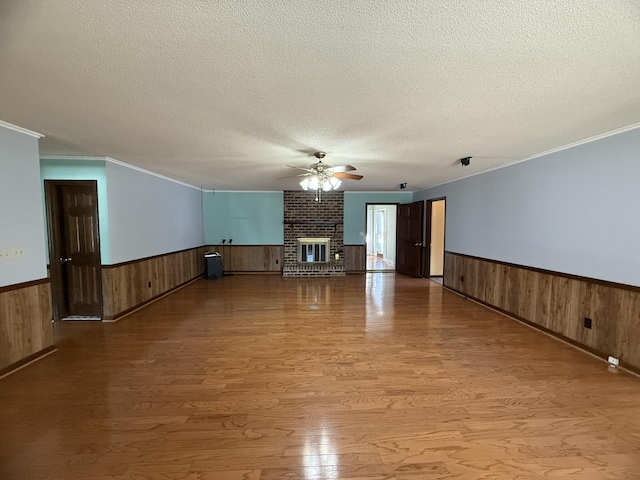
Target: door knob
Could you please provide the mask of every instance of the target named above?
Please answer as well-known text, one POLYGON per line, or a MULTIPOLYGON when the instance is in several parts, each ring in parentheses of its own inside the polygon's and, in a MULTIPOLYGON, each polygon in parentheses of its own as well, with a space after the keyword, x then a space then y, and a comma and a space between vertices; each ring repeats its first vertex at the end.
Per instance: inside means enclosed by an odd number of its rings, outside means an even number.
POLYGON ((65 263, 67 263, 73 260, 72 259, 71 257, 66 258, 62 257, 61 257, 59 259, 60 262, 64 264, 65 263))
POLYGON ((420 241, 419 243, 415 243, 414 247, 415 246, 421 246, 422 244, 420 241))

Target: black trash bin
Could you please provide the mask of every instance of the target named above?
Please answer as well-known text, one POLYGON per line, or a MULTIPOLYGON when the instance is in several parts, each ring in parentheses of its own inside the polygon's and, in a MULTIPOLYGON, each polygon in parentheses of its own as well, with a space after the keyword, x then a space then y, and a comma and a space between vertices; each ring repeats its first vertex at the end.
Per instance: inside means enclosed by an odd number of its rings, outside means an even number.
POLYGON ((205 273, 207 279, 216 278, 221 278, 223 275, 223 266, 221 256, 218 252, 206 252, 205 255, 206 272, 205 273))

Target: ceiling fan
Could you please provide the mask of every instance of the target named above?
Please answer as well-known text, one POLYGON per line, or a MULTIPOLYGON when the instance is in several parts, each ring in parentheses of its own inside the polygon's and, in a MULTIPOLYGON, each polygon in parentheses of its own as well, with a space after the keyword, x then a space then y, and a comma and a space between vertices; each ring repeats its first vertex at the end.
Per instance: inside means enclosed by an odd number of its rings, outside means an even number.
POLYGON ((345 172, 357 170, 356 168, 350 165, 345 165, 332 167, 332 166, 322 162, 322 159, 326 157, 326 153, 320 151, 313 154, 319 161, 306 168, 287 165, 285 166, 307 172, 296 175, 278 178, 280 179, 296 177, 310 177, 311 181, 315 176, 318 180, 330 180, 330 178, 359 180, 364 177, 361 175, 347 173, 345 172))
POLYGON ((346 179, 359 180, 363 178, 363 175, 352 174, 347 172, 356 170, 356 168, 350 165, 345 165, 333 167, 322 162, 327 153, 319 151, 313 154, 319 161, 311 165, 307 168, 297 167, 290 165, 285 166, 305 171, 305 173, 287 177, 282 177, 278 179, 297 177, 306 177, 299 183, 303 190, 311 190, 316 192, 316 201, 320 201, 321 193, 337 189, 342 184, 341 179, 346 179))

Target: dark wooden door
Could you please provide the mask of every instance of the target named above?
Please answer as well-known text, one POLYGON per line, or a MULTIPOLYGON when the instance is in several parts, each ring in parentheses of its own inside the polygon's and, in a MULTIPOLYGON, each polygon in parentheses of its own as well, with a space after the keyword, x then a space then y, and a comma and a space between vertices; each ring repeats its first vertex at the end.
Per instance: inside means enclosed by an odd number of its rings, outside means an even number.
POLYGON ((100 317, 102 312, 101 273, 96 182, 83 181, 73 182, 59 182, 49 181, 46 186, 49 217, 50 251, 50 259, 54 300, 54 315, 57 319, 74 315, 100 317))
POLYGON ((421 201, 408 204, 402 204, 398 205, 397 216, 397 224, 396 229, 397 233, 396 244, 396 272, 416 277, 422 277, 422 242, 423 224, 424 202, 421 201))

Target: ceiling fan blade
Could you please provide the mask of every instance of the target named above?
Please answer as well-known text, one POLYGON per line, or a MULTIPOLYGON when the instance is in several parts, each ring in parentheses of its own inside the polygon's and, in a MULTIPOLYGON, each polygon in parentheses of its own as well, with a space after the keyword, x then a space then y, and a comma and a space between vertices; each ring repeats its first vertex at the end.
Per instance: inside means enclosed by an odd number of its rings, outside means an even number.
POLYGON ((341 165, 343 166, 339 166, 331 167, 330 170, 334 172, 343 172, 352 171, 356 170, 356 168, 350 165, 341 165))
POLYGON ((298 167, 290 165, 285 165, 285 166, 296 169, 301 170, 303 170, 308 172, 312 172, 314 171, 308 168, 298 167))
POLYGON ((277 180, 285 179, 289 178, 293 178, 307 176, 311 175, 313 173, 303 173, 301 174, 296 175, 281 177, 277 178, 277 180))
POLYGON ((363 176, 361 175, 352 174, 339 172, 333 173, 333 177, 341 178, 342 179, 346 179, 359 180, 363 178, 363 176))

